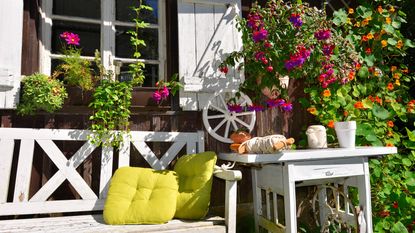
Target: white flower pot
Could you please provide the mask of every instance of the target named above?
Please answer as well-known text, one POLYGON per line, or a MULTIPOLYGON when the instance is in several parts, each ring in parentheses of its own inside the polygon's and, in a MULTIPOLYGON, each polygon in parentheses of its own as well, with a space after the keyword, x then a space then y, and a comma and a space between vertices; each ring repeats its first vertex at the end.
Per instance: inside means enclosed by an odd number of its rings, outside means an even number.
POLYGON ((308 141, 308 147, 311 148, 316 149, 323 148, 327 148, 327 142, 326 129, 324 126, 320 125, 313 125, 309 126, 306 132, 307 137, 308 141))
POLYGON ((345 148, 353 148, 355 147, 356 127, 356 121, 348 121, 344 122, 335 122, 334 126, 339 144, 340 147, 345 148))

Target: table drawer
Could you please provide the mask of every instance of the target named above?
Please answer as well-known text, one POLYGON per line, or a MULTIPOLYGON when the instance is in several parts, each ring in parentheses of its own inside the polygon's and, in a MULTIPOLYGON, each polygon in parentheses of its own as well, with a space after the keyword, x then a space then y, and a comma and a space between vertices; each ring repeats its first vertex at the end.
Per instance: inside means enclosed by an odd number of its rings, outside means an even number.
POLYGON ((361 175, 365 174, 364 173, 364 164, 361 158, 353 158, 349 159, 325 160, 314 161, 300 162, 293 163, 294 165, 293 170, 294 180, 308 180, 329 178, 342 177, 361 175))

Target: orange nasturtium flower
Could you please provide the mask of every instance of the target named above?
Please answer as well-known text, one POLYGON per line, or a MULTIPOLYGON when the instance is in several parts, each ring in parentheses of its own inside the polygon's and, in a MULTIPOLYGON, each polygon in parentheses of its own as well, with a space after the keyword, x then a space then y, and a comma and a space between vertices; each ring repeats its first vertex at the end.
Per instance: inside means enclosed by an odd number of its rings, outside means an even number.
POLYGON ((360 27, 360 22, 357 22, 353 25, 356 27, 360 27))
POLYGON ((403 47, 403 41, 401 40, 399 40, 396 45, 397 48, 400 49, 403 47))
POLYGON ((361 40, 365 42, 368 41, 368 37, 365 35, 363 35, 361 40))
POLYGON ((395 85, 400 86, 400 82, 399 79, 396 79, 395 81, 395 85))
POLYGON ((388 138, 389 137, 392 137, 393 136, 393 132, 389 130, 387 133, 388 138))
POLYGON ((334 120, 330 120, 327 125, 329 128, 334 128, 334 120))
POLYGON ((381 42, 382 48, 386 47, 388 43, 387 42, 386 40, 382 40, 381 42))
POLYGON ((343 112, 344 117, 346 117, 350 114, 346 111, 343 112))
POLYGON ((389 11, 391 13, 395 12, 395 8, 392 6, 390 6, 389 11))
POLYGON ((391 66, 390 71, 393 72, 398 68, 395 66, 391 66))
POLYGON ((387 24, 391 24, 392 21, 390 17, 386 17, 386 22, 387 24))
POLYGON ((409 74, 409 69, 407 68, 403 69, 402 68, 402 72, 407 74, 408 72, 409 74))
POLYGON ((386 143, 386 147, 392 147, 395 146, 391 143, 386 143))
POLYGON ((353 8, 349 8, 348 11, 349 14, 353 14, 354 13, 354 9, 353 8))
POLYGON ((358 62, 355 66, 356 70, 359 70, 361 68, 361 64, 359 63, 358 62))
POLYGON ((391 91, 394 89, 393 83, 388 83, 387 88, 390 92, 391 91))
POLYGON ((387 123, 387 126, 391 128, 395 126, 394 125, 393 121, 389 120, 387 123))
POLYGON ((349 72, 348 77, 349 81, 352 81, 355 77, 355 73, 356 72, 353 71, 349 72))
POLYGON ((307 108, 307 110, 310 114, 315 115, 317 114, 317 111, 315 107, 311 107, 307 108))
POLYGON ((380 5, 377 7, 377 11, 381 14, 383 11, 382 5, 381 7, 380 5))
POLYGON ((369 33, 366 35, 369 40, 373 39, 374 37, 372 33, 369 33))
POLYGON ((398 79, 400 79, 401 75, 398 71, 397 73, 394 73, 393 78, 398 79))
POLYGON ((330 97, 331 95, 331 93, 329 89, 326 89, 324 90, 322 95, 325 97, 330 97))
POLYGON ((363 109, 364 107, 362 102, 361 101, 357 101, 354 105, 355 108, 358 109, 363 109))

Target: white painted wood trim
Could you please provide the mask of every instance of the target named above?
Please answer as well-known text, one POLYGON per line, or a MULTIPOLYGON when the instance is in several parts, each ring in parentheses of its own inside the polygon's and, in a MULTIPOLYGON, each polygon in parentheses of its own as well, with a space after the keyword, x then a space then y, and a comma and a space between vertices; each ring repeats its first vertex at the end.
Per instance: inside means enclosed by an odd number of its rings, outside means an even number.
POLYGON ((14 141, 12 140, 0 140, 0 147, 2 151, 2 153, 0 165, 0 203, 5 203, 7 200, 10 176, 11 176, 11 172, 13 156, 14 146, 14 141))
POLYGON ((324 159, 337 159, 341 158, 362 157, 375 156, 382 155, 393 154, 397 153, 397 147, 357 147, 355 148, 337 148, 319 149, 315 149, 287 150, 282 152, 278 152, 274 154, 246 154, 240 155, 236 153, 219 153, 219 158, 223 160, 245 163, 278 163, 294 161, 304 161, 324 159))
POLYGON ((115 1, 111 0, 101 0, 101 35, 100 33, 101 39, 101 61, 105 69, 109 71, 114 71, 115 67, 113 61, 115 54, 115 26, 112 24, 115 20, 115 1))
POLYGON ((287 163, 284 167, 284 191, 285 213, 286 229, 286 233, 298 232, 297 231, 297 227, 296 206, 296 202, 295 181, 290 177, 294 177, 293 170, 294 165, 292 164, 287 163))
POLYGON ((111 176, 112 178, 113 161, 114 153, 114 149, 111 147, 103 147, 102 151, 101 160, 100 184, 99 187, 99 198, 104 200, 107 195, 109 187, 111 176))
POLYGON ((153 169, 158 170, 162 170, 162 166, 153 151, 151 151, 151 150, 145 142, 139 141, 133 141, 133 144, 142 156, 153 169))
POLYGON ((168 77, 167 77, 165 72, 167 68, 167 64, 166 60, 167 54, 167 44, 166 39, 167 41, 166 22, 166 13, 165 0, 158 0, 158 6, 159 10, 158 15, 158 21, 159 25, 158 30, 158 51, 159 57, 158 55, 159 67, 159 80, 167 80, 168 77))
POLYGON ((372 211, 371 204, 371 200, 370 179, 370 174, 369 170, 368 159, 367 158, 363 158, 363 162, 365 170, 365 171, 364 175, 357 177, 359 197, 359 204, 363 207, 364 217, 366 221, 366 233, 373 233, 372 211))
POLYGON ((0 204, 0 216, 9 215, 34 214, 35 213, 42 214, 51 213, 72 212, 83 211, 90 210, 88 211, 97 210, 103 210, 105 200, 57 200, 59 201, 35 202, 8 203, 0 204))
POLYGON ((40 47, 39 51, 39 55, 40 73, 47 75, 51 75, 51 60, 50 56, 51 54, 51 50, 52 20, 51 16, 52 16, 53 1, 47 0, 41 0, 41 6, 39 10, 41 18, 40 27, 40 38, 39 47, 40 47))
POLYGON ((165 153, 159 161, 160 161, 161 168, 162 170, 166 169, 173 159, 178 155, 180 151, 186 144, 187 143, 183 141, 179 141, 174 143, 170 146, 170 147, 165 153))
POLYGON ((33 153, 35 144, 34 140, 26 139, 25 140, 21 140, 17 170, 16 175, 15 187, 13 199, 13 202, 27 202, 28 200, 30 184, 31 172, 33 157, 33 153))
POLYGON ((237 181, 231 181, 227 180, 225 183, 225 207, 226 205, 225 212, 225 220, 227 228, 227 232, 230 233, 235 233, 236 231, 236 219, 237 199, 237 181))
POLYGON ((118 168, 131 165, 130 164, 130 150, 131 144, 128 135, 123 135, 123 143, 121 144, 121 148, 119 149, 118 168))
POLYGON ((197 131, 197 140, 196 138, 197 146, 197 150, 200 154, 200 152, 205 152, 205 140, 204 131, 197 131))
POLYGON ((262 204, 261 191, 260 187, 259 189, 257 184, 258 178, 257 173, 259 169, 255 168, 251 168, 251 176, 252 184, 253 198, 254 218, 255 228, 255 232, 259 232, 259 216, 262 215, 262 204))

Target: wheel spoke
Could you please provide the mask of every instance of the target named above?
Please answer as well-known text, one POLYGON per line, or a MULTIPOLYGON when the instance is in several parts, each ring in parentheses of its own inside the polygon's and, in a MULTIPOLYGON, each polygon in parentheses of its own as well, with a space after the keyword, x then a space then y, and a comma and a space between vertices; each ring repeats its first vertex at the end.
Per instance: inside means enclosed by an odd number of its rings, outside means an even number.
POLYGON ((224 119, 212 130, 215 132, 228 120, 224 119))
POLYGON ((230 125, 230 121, 227 121, 226 123, 224 135, 225 138, 228 138, 230 125))
POLYGON ((223 113, 224 115, 226 113, 225 110, 218 107, 214 105, 210 105, 210 107, 214 108, 214 109, 223 113))
POLYGON ((235 118, 236 121, 247 128, 249 128, 249 125, 245 122, 237 118, 235 118))
POLYGON ((238 129, 237 125, 233 119, 232 121, 232 125, 235 131, 236 130, 238 129))
POLYGON ((220 94, 218 95, 221 101, 221 102, 225 108, 226 110, 228 106, 227 105, 222 95, 223 94, 220 94))
POLYGON ((207 119, 212 119, 225 118, 225 114, 218 114, 220 115, 215 115, 207 116, 207 119))
POLYGON ((251 115, 255 112, 239 112, 241 113, 237 113, 233 114, 236 116, 240 116, 251 115))

